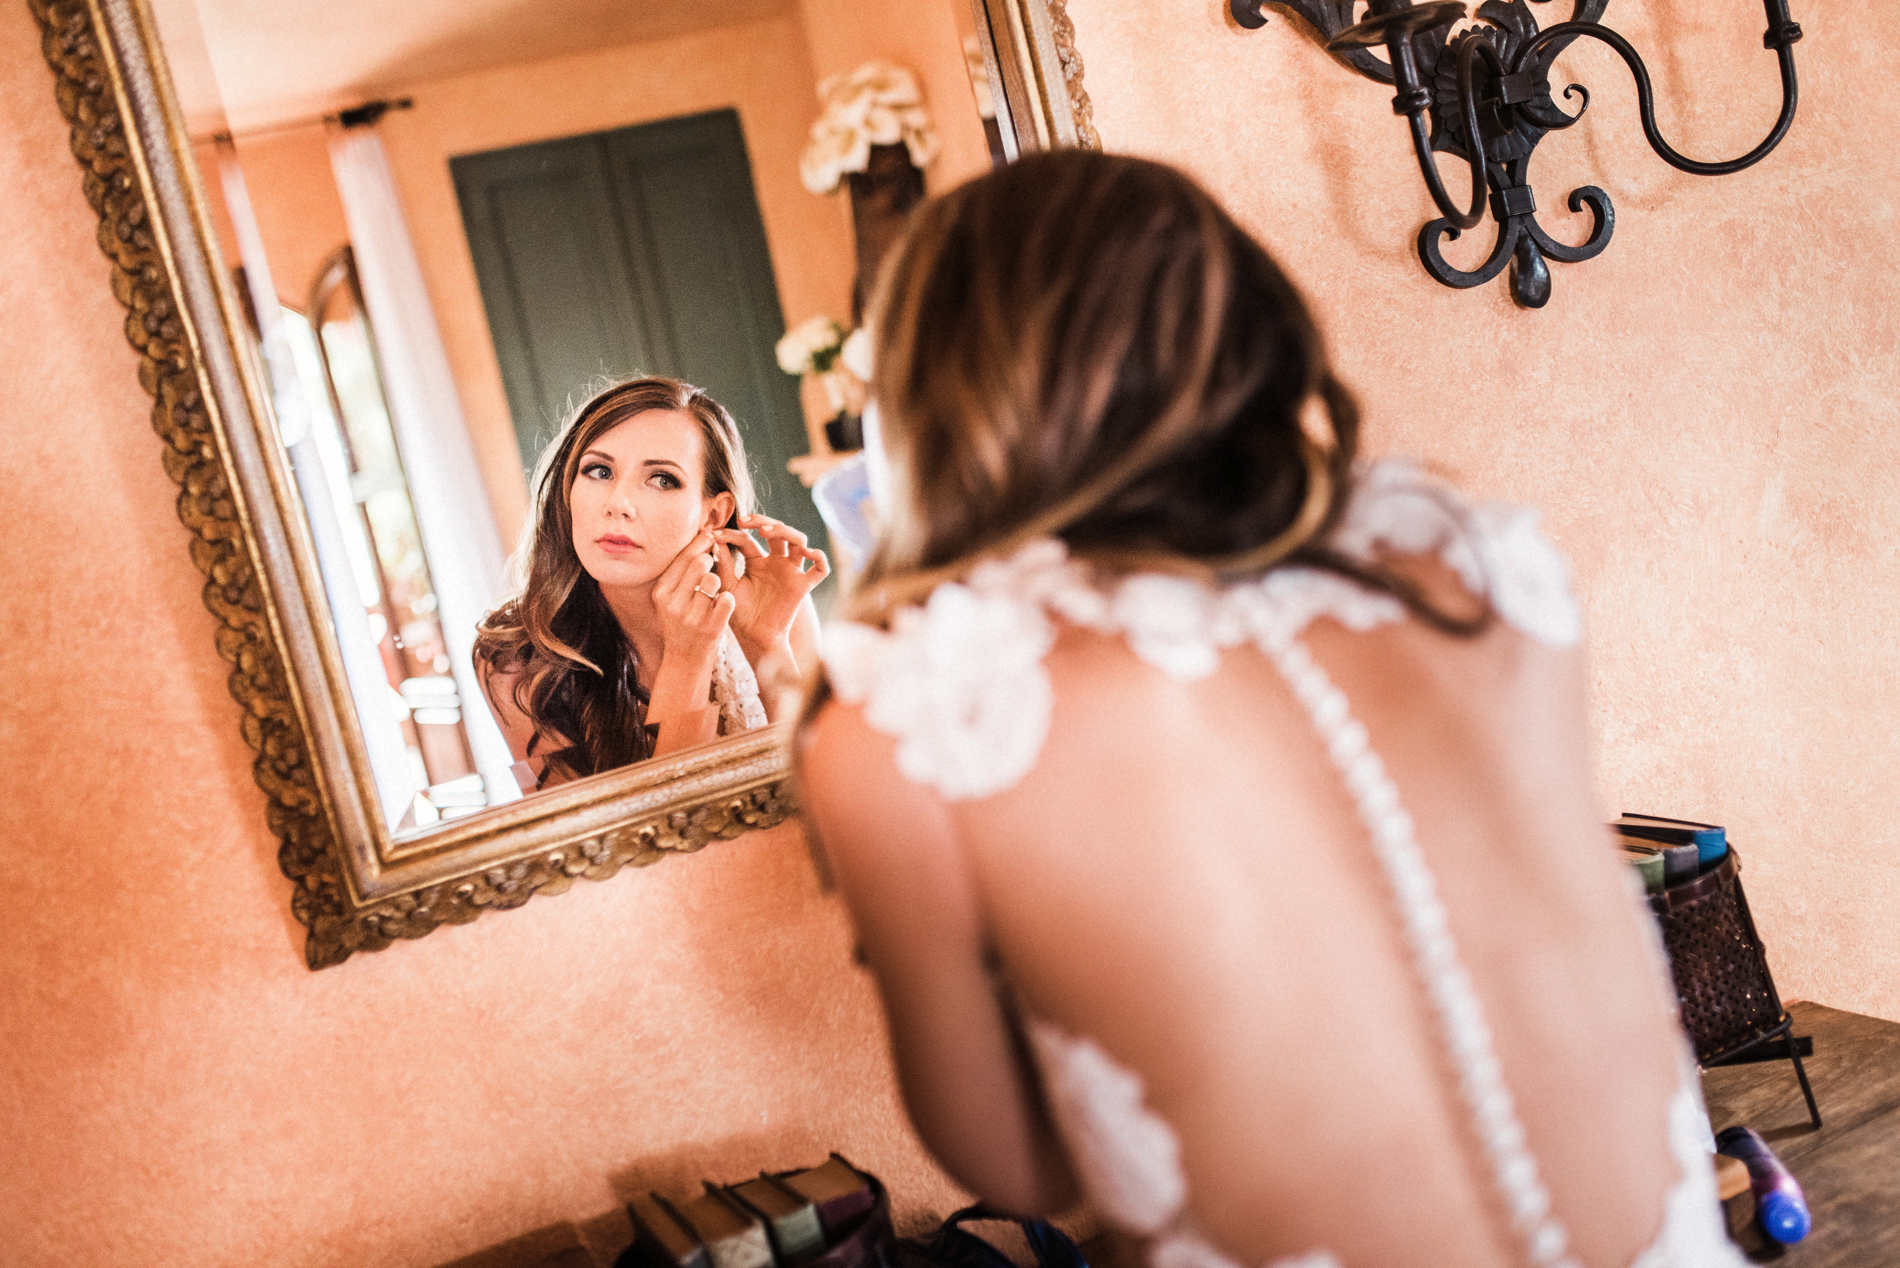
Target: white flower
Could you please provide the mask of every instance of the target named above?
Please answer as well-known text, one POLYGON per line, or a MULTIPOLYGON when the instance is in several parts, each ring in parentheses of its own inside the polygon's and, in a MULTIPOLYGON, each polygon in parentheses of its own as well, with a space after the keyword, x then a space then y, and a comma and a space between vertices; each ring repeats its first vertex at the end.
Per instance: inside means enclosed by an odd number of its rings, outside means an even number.
POLYGON ((1212 633, 1216 617, 1215 594, 1207 586, 1186 577, 1163 574, 1136 574, 1119 583, 1110 602, 1112 623, 1121 628, 1131 649, 1145 661, 1180 679, 1195 680, 1207 677, 1219 665, 1219 651, 1212 633))
POLYGON ((826 368, 836 357, 845 332, 840 324, 828 316, 819 315, 808 319, 786 333, 775 345, 775 355, 780 368, 787 374, 802 375, 826 368))
POLYGON ((934 159, 941 147, 940 136, 931 128, 928 112, 920 105, 903 111, 900 116, 904 143, 909 151, 912 164, 920 168, 925 167, 934 159))
POLYGON ((1572 588, 1569 561, 1542 532, 1536 510, 1488 501, 1472 509, 1472 517, 1494 608, 1508 623, 1551 645, 1563 647, 1576 645, 1583 638, 1582 613, 1572 588))
POLYGON ((1078 626, 1105 631, 1110 630, 1108 600, 1093 585, 1086 567, 1069 559, 1066 546, 1057 538, 1045 537, 1030 541, 1008 557, 983 561, 972 569, 968 579, 969 588, 988 596, 1014 595, 1054 612, 1078 626))
POLYGON ((809 143, 800 160, 801 181, 810 192, 823 195, 834 191, 847 173, 868 168, 870 141, 862 128, 825 117, 813 126, 809 143))
POLYGON ((898 112, 886 106, 874 104, 864 112, 861 125, 869 142, 874 145, 889 145, 897 143, 903 136, 902 126, 898 112))
POLYGON ((820 98, 828 102, 852 103, 864 98, 888 105, 909 105, 922 103, 922 95, 914 75, 908 69, 886 62, 872 60, 864 63, 851 71, 835 73, 820 83, 818 90, 820 98))
POLYGON ((861 381, 868 384, 872 378, 873 366, 871 337, 868 328, 861 326, 850 333, 843 342, 839 356, 840 364, 861 381))
POLYGON ((905 144, 912 164, 925 167, 940 150, 941 141, 933 129, 915 77, 908 69, 873 60, 849 72, 832 75, 820 84, 818 94, 824 106, 800 161, 801 179, 809 191, 822 195, 834 191, 847 174, 867 170, 871 145, 905 144))
POLYGON ((973 33, 964 37, 963 44, 966 65, 980 118, 987 120, 996 118, 996 109, 985 59, 979 37, 973 33))

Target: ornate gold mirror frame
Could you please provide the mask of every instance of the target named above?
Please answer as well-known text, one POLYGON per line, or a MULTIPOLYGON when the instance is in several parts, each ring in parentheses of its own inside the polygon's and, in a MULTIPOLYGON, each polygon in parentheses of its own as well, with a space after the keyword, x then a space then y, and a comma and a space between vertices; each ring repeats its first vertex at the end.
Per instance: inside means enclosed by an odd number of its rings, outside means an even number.
MULTIPOLYGON (((383 825, 295 485, 287 469, 248 342, 234 335, 241 325, 151 13, 144 0, 31 0, 98 232, 146 391, 194 561, 207 578, 202 598, 220 624, 216 639, 251 748, 297 919, 307 928, 306 962, 314 969, 545 895, 781 822, 793 809, 782 735, 776 728, 563 786, 456 822, 416 839, 395 840, 383 825)), ((993 82, 1001 85, 1011 152, 1096 142, 1063 0, 974 0, 993 82)))

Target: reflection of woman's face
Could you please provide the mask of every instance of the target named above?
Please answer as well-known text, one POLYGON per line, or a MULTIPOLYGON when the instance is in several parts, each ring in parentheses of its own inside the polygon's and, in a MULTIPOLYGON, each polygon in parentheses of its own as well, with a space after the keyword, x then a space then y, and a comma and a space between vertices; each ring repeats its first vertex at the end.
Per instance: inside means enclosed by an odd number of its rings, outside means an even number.
POLYGON ((606 589, 649 586, 704 527, 723 525, 734 509, 730 492, 704 497, 703 431, 693 415, 683 410, 649 410, 631 417, 591 441, 581 454, 570 498, 573 546, 584 569, 606 589))

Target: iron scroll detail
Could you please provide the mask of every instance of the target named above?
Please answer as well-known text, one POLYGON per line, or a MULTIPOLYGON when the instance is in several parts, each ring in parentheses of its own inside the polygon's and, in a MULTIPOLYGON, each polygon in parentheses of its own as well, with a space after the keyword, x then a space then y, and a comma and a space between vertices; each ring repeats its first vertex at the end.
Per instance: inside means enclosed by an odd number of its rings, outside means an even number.
POLYGON ((1462 0, 1372 0, 1365 19, 1353 23, 1354 0, 1229 0, 1229 10, 1241 28, 1256 29, 1266 24, 1265 3, 1292 12, 1324 40, 1329 53, 1366 78, 1394 87, 1393 112, 1407 119, 1423 180, 1442 215, 1420 228, 1416 248, 1426 272, 1443 285, 1464 290, 1485 284, 1510 267, 1512 299, 1522 308, 1541 308, 1552 293, 1548 260, 1575 264, 1603 253, 1615 229, 1615 209, 1607 193, 1593 184, 1571 191, 1566 202, 1571 212, 1592 211, 1592 226, 1586 241, 1574 246, 1554 240, 1539 222, 1527 167, 1544 135, 1573 126, 1587 111, 1591 94, 1580 84, 1568 84, 1562 96, 1578 103, 1573 114, 1559 107, 1551 94, 1549 71, 1558 54, 1579 38, 1606 43, 1624 61, 1634 79, 1643 134, 1651 148, 1669 165, 1694 175, 1723 175, 1744 170, 1775 150, 1791 126, 1799 98, 1792 48, 1802 35, 1784 0, 1763 0, 1768 28, 1762 43, 1777 55, 1782 89, 1782 106, 1769 136, 1740 158, 1712 163, 1688 158, 1669 145, 1656 125, 1653 88, 1641 57, 1627 39, 1599 22, 1609 0, 1574 0, 1570 18, 1540 31, 1526 0, 1486 0, 1469 16, 1462 0), (1482 265, 1465 271, 1446 262, 1440 247, 1480 223, 1487 201, 1497 231, 1493 246, 1482 265), (1449 196, 1433 157, 1440 152, 1465 161, 1471 170, 1472 194, 1468 207, 1449 196), (1474 23, 1453 35, 1453 27, 1470 16, 1474 23), (1372 54, 1380 46, 1388 51, 1385 60, 1372 54))

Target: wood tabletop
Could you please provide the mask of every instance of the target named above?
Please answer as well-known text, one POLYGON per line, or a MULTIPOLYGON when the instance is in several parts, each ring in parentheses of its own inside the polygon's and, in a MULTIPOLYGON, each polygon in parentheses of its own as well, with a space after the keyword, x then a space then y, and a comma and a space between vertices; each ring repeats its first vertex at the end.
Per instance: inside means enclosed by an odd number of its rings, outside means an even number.
POLYGON ((1715 1131, 1742 1124, 1759 1132, 1803 1187, 1813 1218, 1813 1229, 1803 1241, 1783 1248, 1764 1237, 1755 1224, 1753 1197, 1745 1192, 1726 1203, 1731 1234, 1755 1263, 1781 1262, 1789 1268, 1882 1268, 1900 1265, 1900 1024, 1800 1001, 1792 1005, 1795 1035, 1812 1036, 1815 1054, 1804 1062, 1824 1121, 1819 1131, 1811 1128, 1792 1066, 1787 1060, 1709 1070, 1704 1075, 1705 1097, 1715 1131))

